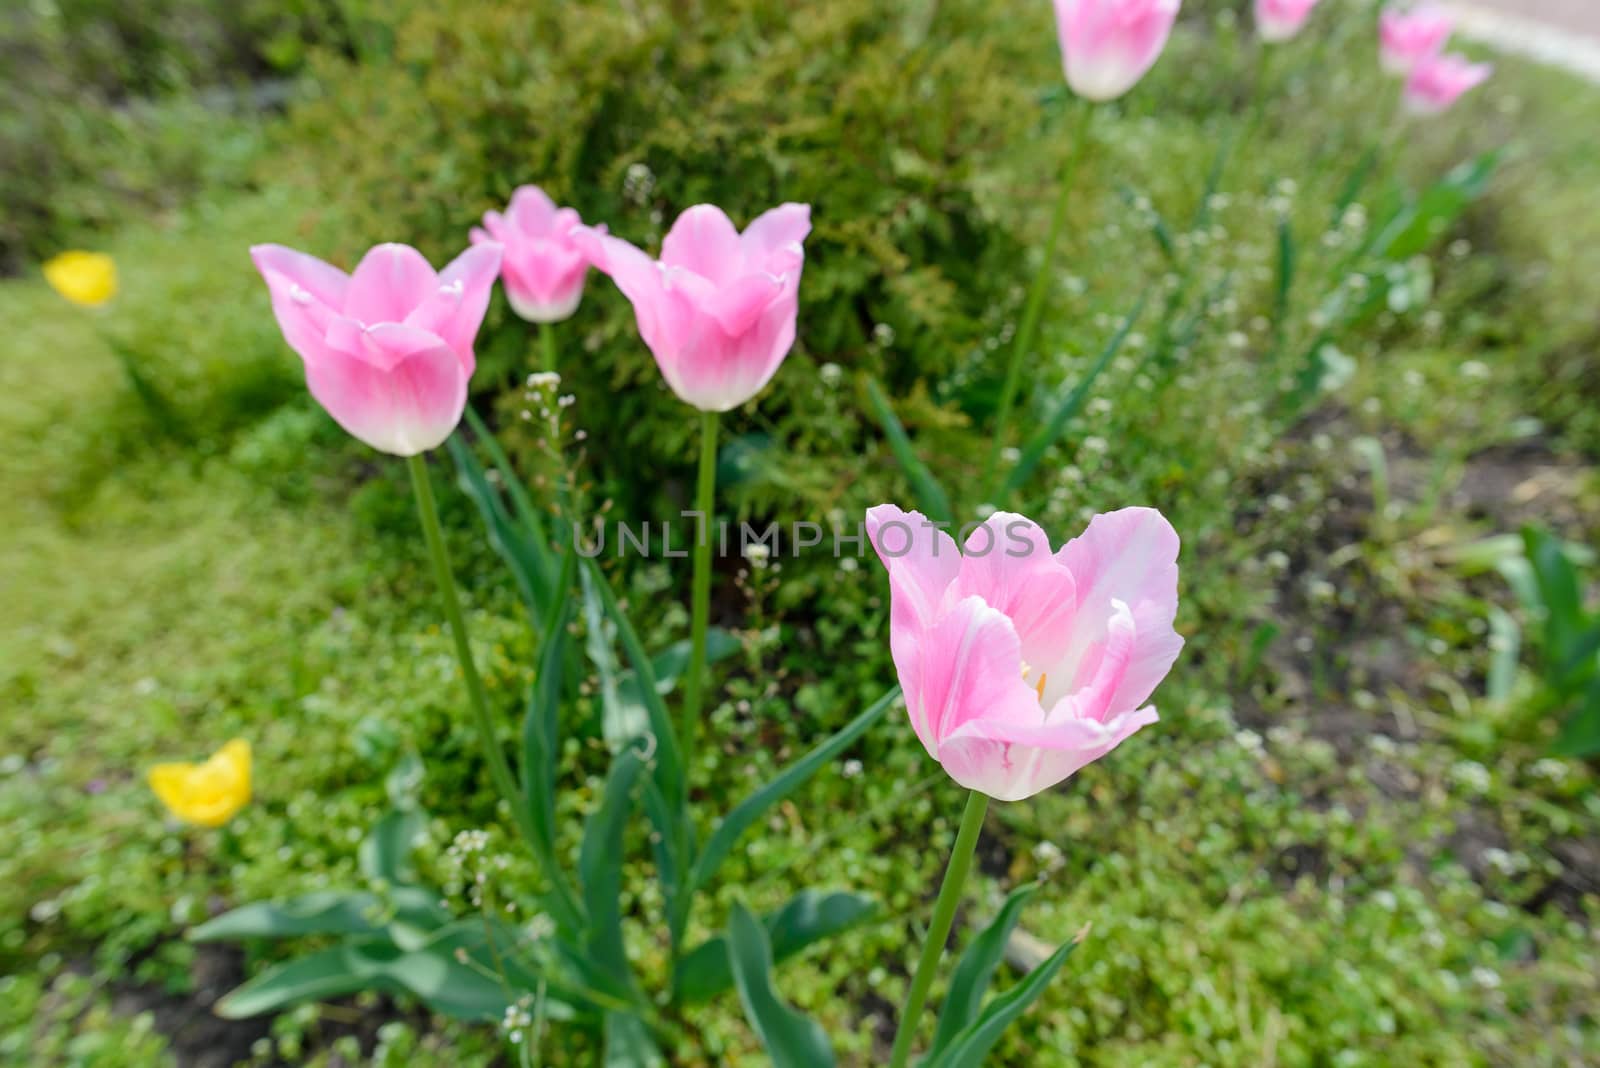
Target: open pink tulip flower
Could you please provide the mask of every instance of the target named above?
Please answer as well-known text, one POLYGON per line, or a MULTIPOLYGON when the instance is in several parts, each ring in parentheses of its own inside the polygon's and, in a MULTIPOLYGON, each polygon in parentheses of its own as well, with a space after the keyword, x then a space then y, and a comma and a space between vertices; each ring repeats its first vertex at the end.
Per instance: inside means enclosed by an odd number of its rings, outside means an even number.
POLYGON ((1125 95, 1151 69, 1164 48, 1181 6, 1181 0, 1055 0, 1056 21, 1066 80, 1075 94, 1093 101, 1106 101, 1125 95))
POLYGON ((1380 15, 1379 29, 1380 55, 1383 70, 1393 74, 1408 74, 1420 62, 1441 53, 1453 30, 1453 21, 1449 13, 1437 6, 1425 5, 1411 10, 1387 9, 1380 15))
POLYGON ((1255 0, 1255 18, 1258 32, 1264 41, 1281 42, 1291 39, 1299 33, 1319 0, 1255 0))
POLYGON ((538 186, 525 185, 516 189, 504 214, 492 210, 484 215, 482 228, 473 228, 470 235, 473 245, 494 242, 504 247, 501 274, 507 297, 514 312, 525 321, 550 324, 567 319, 576 311, 582 296, 590 263, 571 235, 582 222, 576 210, 557 206, 538 186))
POLYGON ((683 211, 664 239, 658 262, 627 242, 590 228, 579 228, 576 237, 596 268, 609 275, 634 307, 638 328, 670 387, 682 400, 703 411, 722 412, 739 406, 759 392, 775 374, 795 341, 799 286, 804 262, 803 242, 810 230, 810 206, 788 203, 760 215, 741 234, 720 208, 702 204, 683 211))
POLYGON ((1062 781, 1159 717, 1147 701, 1185 644, 1173 627, 1177 603, 1179 537, 1158 510, 1136 507, 1096 516, 1082 534, 1054 553, 1044 532, 1030 520, 1012 513, 997 512, 968 536, 964 551, 920 514, 884 504, 868 510, 865 529, 890 575, 890 647, 913 727, 928 752, 960 784, 999 800, 1023 800, 1062 781))
POLYGON ((314 257, 280 245, 253 246, 251 256, 267 283, 275 316, 288 344, 301 357, 312 396, 349 433, 378 451, 409 457, 439 446, 460 421, 474 364, 473 343, 484 316, 501 260, 501 246, 488 242, 470 248, 438 273, 416 249, 400 244, 382 244, 369 251, 350 275, 314 257))
POLYGON ((1485 63, 1475 63, 1457 54, 1446 53, 1425 58, 1416 64, 1406 79, 1403 94, 1404 106, 1409 113, 1420 116, 1433 116, 1445 112, 1465 93, 1486 81, 1492 73, 1493 65, 1485 63))

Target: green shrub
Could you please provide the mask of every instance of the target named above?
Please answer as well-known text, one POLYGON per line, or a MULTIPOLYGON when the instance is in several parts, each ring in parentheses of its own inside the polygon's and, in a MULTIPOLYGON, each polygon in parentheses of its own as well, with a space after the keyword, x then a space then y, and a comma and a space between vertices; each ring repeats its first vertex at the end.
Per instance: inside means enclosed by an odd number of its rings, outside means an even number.
POLYGON ((0 115, 0 200, 7 208, 0 220, 0 274, 13 273, 71 243, 92 242, 93 233, 155 210, 175 209, 195 190, 241 184, 256 140, 255 124, 239 117, 282 98, 282 89, 261 79, 290 73, 304 62, 308 49, 318 41, 351 50, 365 24, 318 0, 217 2, 205 0, 145 0, 133 5, 107 0, 59 0, 53 3, 11 4, 0 24, 0 68, 4 68, 7 106, 0 115))
MULTIPOLYGON (((1037 96, 1057 78, 1044 7, 1018 32, 994 32, 1018 17, 979 0, 912 6, 880 0, 822 0, 800 13, 782 0, 623 5, 594 0, 537 8, 461 0, 419 8, 394 24, 394 64, 361 66, 330 60, 314 68, 323 93, 296 110, 292 123, 311 184, 354 212, 336 247, 318 249, 349 261, 381 239, 414 242, 436 260, 453 255, 482 211, 502 205, 516 184, 532 181, 642 247, 653 248, 678 211, 696 202, 715 202, 741 223, 785 199, 812 203, 816 228, 809 242, 798 348, 776 383, 728 433, 761 460, 743 487, 753 508, 801 497, 802 507, 833 496, 835 465, 810 462, 814 454, 855 454, 877 433, 848 402, 822 435, 804 380, 824 360, 885 375, 898 393, 919 377, 945 374, 980 340, 997 307, 1011 303, 1023 246, 987 209, 984 184, 1038 121, 1037 96), (937 8, 933 36, 923 17, 937 8)), ((626 497, 636 487, 673 489, 694 421, 664 388, 621 300, 606 279, 598 279, 577 318, 559 328, 563 372, 580 400, 576 418, 591 431, 591 458, 609 493, 643 513, 648 502, 626 497)), ((529 368, 533 339, 497 304, 485 335, 481 385, 510 386, 529 368)))

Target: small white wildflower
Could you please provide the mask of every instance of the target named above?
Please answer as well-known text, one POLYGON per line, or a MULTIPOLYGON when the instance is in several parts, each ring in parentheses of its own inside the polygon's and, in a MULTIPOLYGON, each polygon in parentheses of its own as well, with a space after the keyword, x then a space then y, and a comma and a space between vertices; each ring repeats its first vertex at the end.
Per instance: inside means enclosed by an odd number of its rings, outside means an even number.
POLYGON ((1263 738, 1253 730, 1244 729, 1235 733, 1234 738, 1236 743, 1247 752, 1254 754, 1260 754, 1263 750, 1263 738))
POLYGON ((1497 847, 1491 847, 1482 851, 1480 855, 1483 862, 1488 866, 1503 874, 1509 875, 1515 872, 1519 866, 1512 854, 1505 850, 1497 847))
POLYGON ((837 385, 842 377, 842 369, 839 364, 832 362, 826 362, 819 367, 819 377, 824 384, 830 387, 837 385))
POLYGON ((1570 768, 1563 761, 1552 758, 1543 758, 1534 763, 1531 768, 1531 772, 1535 776, 1557 784, 1564 782, 1570 774, 1570 768))
POLYGON ((1451 769, 1450 776, 1457 784, 1474 793, 1481 794, 1488 792, 1492 783, 1492 778, 1488 769, 1481 764, 1474 761, 1465 760, 1456 763, 1451 769))
POLYGON ((858 777, 863 773, 864 767, 863 763, 858 759, 850 759, 845 761, 841 768, 841 773, 844 778, 851 779, 858 777))
POLYGON ((1476 985, 1486 989, 1497 989, 1501 984, 1501 977, 1494 970, 1484 966, 1477 966, 1472 969, 1471 978, 1476 985))
POLYGON ((527 376, 526 384, 529 389, 553 389, 558 386, 561 380, 560 373, 553 371, 532 372, 527 376))

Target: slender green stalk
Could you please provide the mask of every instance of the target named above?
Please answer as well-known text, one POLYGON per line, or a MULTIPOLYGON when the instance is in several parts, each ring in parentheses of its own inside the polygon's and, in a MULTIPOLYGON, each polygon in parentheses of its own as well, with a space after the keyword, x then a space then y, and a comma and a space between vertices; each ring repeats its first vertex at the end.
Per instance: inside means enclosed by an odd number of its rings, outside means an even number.
POLYGON ((425 458, 419 454, 407 458, 420 518, 447 622, 451 631, 469 698, 469 702, 496 788, 510 806, 519 831, 530 844, 536 841, 531 818, 497 738, 482 681, 475 666, 458 593, 443 537, 425 458))
POLYGON ((988 807, 989 797, 977 791, 971 791, 952 851, 919 962, 900 1017, 889 1064, 891 1068, 904 1068, 908 1060, 928 994, 944 949, 972 862, 976 845, 988 807))
POLYGON ((701 449, 697 475, 696 508, 699 514, 694 548, 691 611, 691 654, 686 676, 681 737, 685 775, 692 766, 706 671, 706 652, 711 574, 711 549, 718 432, 718 412, 703 412, 701 423, 701 449))
POLYGON ((1069 210, 1076 166, 1089 148, 1090 124, 1095 108, 1089 101, 1078 101, 1078 122, 1061 175, 1058 195, 1044 246, 1043 257, 1028 294, 1013 346, 1001 394, 991 449, 982 484, 991 485, 1006 439, 1006 431, 1020 385, 1022 368, 1038 325, 1053 269, 1056 252, 1069 210))
POLYGON ((554 372, 559 371, 554 324, 548 323, 541 323, 538 328, 542 350, 543 370, 554 372))

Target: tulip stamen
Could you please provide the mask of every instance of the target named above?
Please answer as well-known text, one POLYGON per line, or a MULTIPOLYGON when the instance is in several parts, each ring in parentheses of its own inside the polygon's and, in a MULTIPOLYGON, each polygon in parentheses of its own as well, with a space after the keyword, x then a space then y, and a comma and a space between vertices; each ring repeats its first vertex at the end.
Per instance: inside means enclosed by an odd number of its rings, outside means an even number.
MULTIPOLYGON (((1047 673, 1041 673, 1034 687, 1040 701, 1043 702, 1043 697, 1047 682, 1047 673)), ((1021 665, 1021 674, 1024 681, 1027 681, 1032 671, 1032 667, 1024 660, 1021 665)))

